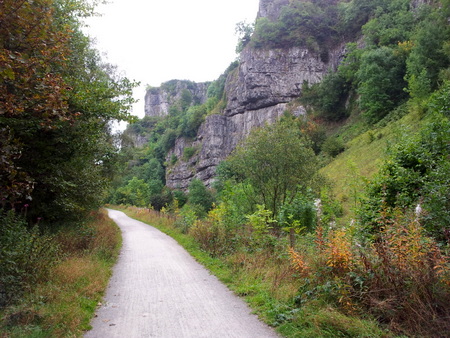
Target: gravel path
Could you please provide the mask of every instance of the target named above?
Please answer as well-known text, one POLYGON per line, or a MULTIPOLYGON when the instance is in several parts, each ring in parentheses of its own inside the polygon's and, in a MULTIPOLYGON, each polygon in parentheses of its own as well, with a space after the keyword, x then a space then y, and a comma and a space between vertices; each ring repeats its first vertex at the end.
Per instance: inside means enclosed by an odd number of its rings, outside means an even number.
POLYGON ((260 322, 243 301, 238 298, 187 253, 176 241, 152 227, 128 217, 123 212, 108 210, 110 216, 121 228, 123 235, 123 247, 108 288, 103 306, 99 308, 92 324, 93 328, 84 337, 178 337, 237 337, 241 338, 250 337, 260 338, 277 336, 272 329, 260 322))

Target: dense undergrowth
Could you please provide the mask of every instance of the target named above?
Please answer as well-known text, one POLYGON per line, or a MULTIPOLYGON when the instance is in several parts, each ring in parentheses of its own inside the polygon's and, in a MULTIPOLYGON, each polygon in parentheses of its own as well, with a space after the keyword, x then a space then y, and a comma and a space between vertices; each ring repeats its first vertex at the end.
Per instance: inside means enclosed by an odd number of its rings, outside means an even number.
POLYGON ((0 337, 53 337, 82 336, 84 332, 90 328, 90 322, 105 289, 111 274, 111 270, 119 251, 121 240, 119 230, 113 221, 109 219, 105 211, 91 213, 87 222, 77 227, 62 230, 50 236, 39 234, 34 230, 28 231, 21 225, 21 220, 16 218, 16 222, 7 224, 1 229, 2 258, 0 265, 1 272, 2 304, 0 311, 0 337), (15 266, 8 264, 13 256, 15 266))

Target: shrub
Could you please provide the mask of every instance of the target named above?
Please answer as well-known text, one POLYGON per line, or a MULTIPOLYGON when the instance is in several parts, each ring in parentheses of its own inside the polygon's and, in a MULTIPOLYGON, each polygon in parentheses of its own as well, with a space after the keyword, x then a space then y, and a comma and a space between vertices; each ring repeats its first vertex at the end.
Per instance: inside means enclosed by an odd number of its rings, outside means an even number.
POLYGON ((335 157, 341 153, 345 150, 345 146, 344 142, 340 139, 336 137, 330 137, 326 139, 322 145, 322 151, 331 157, 335 157))
POLYGON ((173 199, 173 196, 171 191, 167 189, 163 189, 160 193, 152 195, 149 200, 150 204, 155 210, 159 211, 163 208, 168 206, 172 203, 173 199))
POLYGON ((189 234, 197 240, 200 245, 201 249, 209 253, 213 257, 219 256, 227 252, 231 249, 227 244, 226 231, 223 226, 221 226, 220 222, 207 221, 203 221, 197 220, 194 224, 189 230, 189 234))
POLYGON ((377 122, 408 97, 403 89, 408 85, 404 79, 406 71, 404 56, 394 49, 387 47, 382 47, 366 51, 362 54, 361 61, 361 65, 357 74, 360 84, 357 92, 361 95, 360 100, 360 108, 365 111, 366 118, 373 122, 377 122))
POLYGON ((449 191, 448 180, 450 168, 448 164, 450 133, 450 122, 438 114, 435 121, 426 126, 418 137, 412 137, 396 146, 391 152, 390 157, 369 185, 367 191, 367 198, 363 202, 359 213, 359 217, 363 225, 363 231, 377 234, 380 230, 380 220, 381 210, 389 218, 390 212, 396 208, 408 209, 413 208, 420 204, 424 210, 422 216, 423 224, 429 234, 442 243, 446 243, 448 239, 448 222, 450 215, 447 207, 449 203, 449 191))
POLYGON ((306 105, 313 107, 316 114, 320 117, 330 121, 338 121, 347 117, 347 113, 345 108, 345 104, 349 93, 349 85, 343 75, 339 72, 330 72, 325 76, 321 82, 310 86, 306 82, 303 87, 303 93, 301 99, 306 105))
POLYGON ((185 234, 188 233, 189 230, 194 224, 197 219, 197 215, 195 210, 191 205, 187 204, 182 208, 182 209, 178 210, 177 209, 175 226, 180 229, 181 232, 185 234))
POLYGON ((0 307, 14 301, 20 297, 25 289, 42 280, 46 277, 50 270, 56 262, 58 250, 58 246, 53 241, 53 237, 41 234, 37 225, 29 230, 22 216, 16 215, 12 210, 7 213, 0 213, 0 247, 0 307))
POLYGON ((173 197, 174 201, 177 201, 177 207, 182 208, 186 203, 188 199, 187 195, 181 190, 174 190, 173 193, 173 197))
POLYGON ((358 310, 373 315, 382 323, 387 323, 391 329, 401 334, 426 335, 439 336, 448 331, 450 325, 446 319, 450 313, 448 306, 450 299, 450 258, 445 256, 433 238, 427 236, 423 228, 414 215, 404 215, 397 208, 394 218, 388 219, 381 216, 380 221, 382 230, 377 240, 363 245, 358 244, 347 229, 337 229, 326 232, 320 225, 317 229, 313 239, 305 238, 297 250, 290 249, 291 260, 303 283, 296 303, 303 306, 314 301, 337 307, 345 313, 356 314, 358 310))
POLYGON ((198 212, 200 212, 199 216, 203 216, 212 208, 214 200, 212 193, 207 189, 203 182, 198 179, 193 179, 189 185, 188 202, 193 205, 199 206, 198 212))
POLYGON ((359 251, 359 260, 355 269, 354 281, 362 281, 361 287, 355 291, 353 297, 361 299, 364 305, 383 322, 387 322, 405 333, 432 333, 447 332, 450 328, 448 321, 444 319, 450 314, 448 306, 450 299, 450 272, 449 259, 442 254, 436 242, 425 234, 424 230, 420 223, 412 218, 399 215, 393 221, 386 224, 379 240, 364 251, 359 251))
POLYGON ((198 148, 192 147, 187 147, 183 149, 183 157, 184 161, 187 161, 196 153, 197 149, 198 148))

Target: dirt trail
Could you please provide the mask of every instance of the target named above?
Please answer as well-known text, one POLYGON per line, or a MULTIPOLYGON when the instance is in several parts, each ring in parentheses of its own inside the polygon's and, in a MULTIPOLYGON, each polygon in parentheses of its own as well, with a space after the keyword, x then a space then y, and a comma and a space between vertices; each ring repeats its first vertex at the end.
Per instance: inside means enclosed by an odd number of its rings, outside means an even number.
POLYGON ((104 305, 98 309, 96 318, 92 322, 93 329, 87 333, 84 337, 178 337, 237 337, 241 338, 252 337, 258 338, 267 337, 278 337, 273 330, 260 322, 243 301, 238 298, 187 253, 176 241, 152 227, 128 217, 122 212, 109 210, 109 215, 121 228, 123 235, 123 247, 104 300, 104 305))

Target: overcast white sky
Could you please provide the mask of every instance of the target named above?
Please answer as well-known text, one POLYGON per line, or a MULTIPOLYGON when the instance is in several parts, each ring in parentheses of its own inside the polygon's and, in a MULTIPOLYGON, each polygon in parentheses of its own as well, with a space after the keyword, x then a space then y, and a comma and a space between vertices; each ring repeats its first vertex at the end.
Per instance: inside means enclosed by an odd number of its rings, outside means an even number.
POLYGON ((96 48, 107 56, 103 59, 118 66, 120 70, 125 72, 127 77, 141 82, 141 87, 135 90, 135 97, 141 101, 133 108, 133 114, 140 117, 144 116, 145 85, 158 86, 163 82, 173 79, 191 80, 198 82, 216 80, 236 57, 235 50, 237 39, 235 35, 235 24, 241 21, 254 22, 258 11, 259 0, 110 0, 109 4, 99 6, 97 10, 102 16, 87 19, 87 33, 97 41, 96 48))

